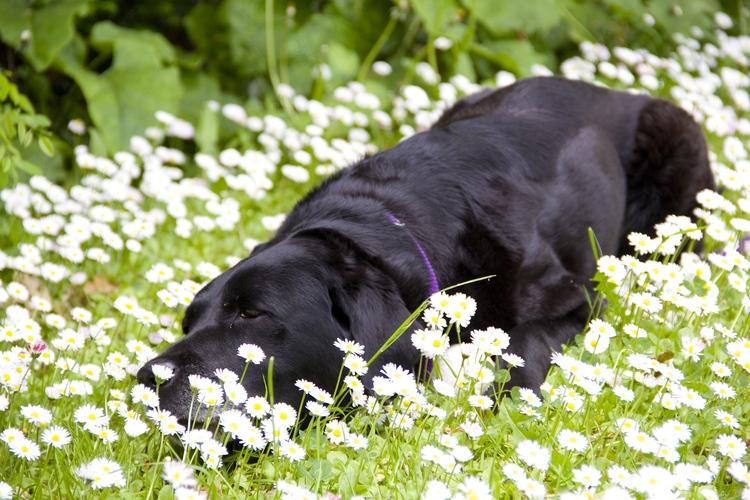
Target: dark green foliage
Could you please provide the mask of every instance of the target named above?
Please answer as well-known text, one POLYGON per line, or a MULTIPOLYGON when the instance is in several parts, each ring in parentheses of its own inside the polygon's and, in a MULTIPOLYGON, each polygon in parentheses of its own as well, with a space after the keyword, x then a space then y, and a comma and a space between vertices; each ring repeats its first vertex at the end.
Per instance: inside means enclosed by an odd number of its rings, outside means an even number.
MULTIPOLYGON (((242 103, 249 107, 276 105, 272 87, 283 81, 309 97, 319 97, 324 90, 357 78, 378 94, 388 90, 367 80, 371 63, 379 59, 389 62, 394 69, 391 82, 411 79, 415 63, 426 60, 445 77, 460 73, 484 81, 503 68, 524 77, 535 62, 556 69, 557 62, 574 53, 580 41, 606 42, 668 53, 673 43, 670 34, 697 26, 708 34, 712 29, 712 14, 722 8, 738 19, 737 29, 744 29, 740 2, 711 0, 536 0, 518 2, 510 0, 346 0, 283 2, 271 0, 220 0, 208 2, 193 0, 1 0, 0 5, 0 64, 10 71, 10 79, 51 122, 28 124, 45 153, 50 153, 52 141, 75 143, 66 126, 71 119, 83 118, 97 142, 90 147, 106 148, 110 153, 127 148, 129 138, 155 123, 154 112, 161 109, 198 122, 206 100, 242 103), (454 42, 449 50, 437 50, 433 41, 442 36, 454 42), (652 26, 644 22, 644 14, 653 18, 652 26)), ((18 103, 2 109, 1 119, 17 120, 18 103)), ((9 164, 28 171, 28 155, 9 164)), ((211 150, 211 141, 200 140, 199 147, 211 150)), ((0 170, 7 173, 11 168, 6 161, 0 170)))

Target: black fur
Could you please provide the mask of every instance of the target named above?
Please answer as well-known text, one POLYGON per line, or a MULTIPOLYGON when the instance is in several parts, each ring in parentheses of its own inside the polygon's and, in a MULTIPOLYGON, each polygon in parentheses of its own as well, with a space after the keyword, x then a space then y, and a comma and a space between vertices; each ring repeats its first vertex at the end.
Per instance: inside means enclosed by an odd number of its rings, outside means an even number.
MULTIPOLYGON (((207 285, 188 308, 182 326, 187 336, 144 366, 138 374, 140 382, 154 386, 151 364, 166 364, 176 369, 176 377, 160 387, 162 407, 186 417, 192 395, 186 379, 191 372, 211 377, 217 367, 242 373, 245 362, 236 355, 240 343, 255 343, 274 359, 274 399, 298 405, 301 395, 293 383, 302 377, 332 391, 343 356, 332 344, 338 338, 354 339, 365 346, 368 359, 429 293, 429 271, 407 229, 424 249, 442 287, 493 274, 495 278, 467 285, 461 290, 476 299, 478 308, 468 330, 501 327, 511 335, 510 350, 526 359, 526 368, 515 369, 511 384, 539 388, 549 368, 550 354, 581 331, 590 312, 584 293, 596 268, 586 230, 592 228, 605 254, 624 253, 628 248, 626 237, 631 230, 652 233, 652 226, 669 214, 691 214, 698 190, 714 187, 701 130, 688 114, 670 103, 557 78, 537 78, 463 99, 430 129, 332 176, 297 205, 273 239, 257 247, 251 255, 207 285), (388 216, 396 216, 406 227, 395 225, 388 216)), ((406 333, 371 365, 366 384, 387 361, 413 368, 419 356, 406 333)), ((267 362, 250 366, 244 382, 249 394, 263 395, 266 391, 267 362)))

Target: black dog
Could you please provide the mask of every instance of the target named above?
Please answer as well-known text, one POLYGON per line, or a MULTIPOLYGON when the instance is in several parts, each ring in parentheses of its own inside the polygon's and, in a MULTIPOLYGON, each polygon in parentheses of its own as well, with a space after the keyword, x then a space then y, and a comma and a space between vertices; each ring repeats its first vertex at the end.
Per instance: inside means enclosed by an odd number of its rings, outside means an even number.
MULTIPOLYGON (((137 375, 142 383, 155 386, 151 365, 171 365, 177 376, 160 387, 161 405, 181 417, 187 417, 192 394, 187 382, 189 373, 211 377, 217 367, 242 373, 245 361, 236 354, 239 345, 253 342, 274 358, 273 383, 275 400, 298 405, 301 395, 294 382, 303 377, 330 391, 336 383, 343 355, 333 344, 338 337, 363 343, 368 360, 435 287, 435 281, 445 286, 493 274, 495 278, 467 285, 461 290, 477 300, 477 313, 466 331, 496 326, 510 333, 510 351, 524 358, 527 366, 516 370, 510 384, 538 388, 549 370, 550 354, 581 331, 590 313, 584 291, 596 269, 587 231, 592 228, 605 254, 627 253, 627 234, 633 230, 653 234, 652 226, 669 214, 691 214, 698 190, 714 187, 702 131, 686 112, 665 101, 608 90, 559 78, 536 78, 462 99, 430 129, 334 175, 296 205, 275 237, 203 288, 186 311, 183 327, 186 337, 145 365, 137 375)), ((419 361, 408 331, 370 366, 365 385, 386 362, 412 367, 419 361)), ((243 383, 251 396, 266 393, 267 362, 250 366, 243 383)))

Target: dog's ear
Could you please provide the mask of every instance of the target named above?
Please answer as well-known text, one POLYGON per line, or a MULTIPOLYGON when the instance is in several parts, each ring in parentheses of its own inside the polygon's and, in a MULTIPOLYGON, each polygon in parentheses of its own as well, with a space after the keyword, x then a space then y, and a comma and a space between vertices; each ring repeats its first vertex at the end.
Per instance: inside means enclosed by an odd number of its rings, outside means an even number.
MULTIPOLYGON (((334 319, 348 334, 350 339, 363 345, 365 349, 364 358, 369 361, 391 337, 411 314, 401 297, 395 283, 376 270, 371 269, 359 270, 356 280, 350 275, 344 276, 343 287, 328 288, 331 299, 331 313, 334 319)), ((410 370, 416 365, 419 359, 419 353, 411 341, 411 333, 422 323, 418 320, 411 325, 383 352, 369 365, 367 374, 361 378, 368 392, 372 387, 372 378, 380 373, 381 368, 388 363, 394 363, 410 370)))
MULTIPOLYGON (((369 361, 412 313, 405 304, 397 284, 384 270, 386 266, 376 258, 369 255, 337 228, 315 228, 298 232, 296 236, 312 238, 320 244, 316 254, 324 266, 330 302, 330 313, 334 323, 344 331, 349 340, 353 340, 365 347, 364 358, 369 361)), ((418 319, 391 345, 373 361, 362 380, 368 391, 372 386, 372 379, 386 363, 394 363, 411 370, 419 361, 419 353, 411 341, 411 333, 422 324, 418 319)))

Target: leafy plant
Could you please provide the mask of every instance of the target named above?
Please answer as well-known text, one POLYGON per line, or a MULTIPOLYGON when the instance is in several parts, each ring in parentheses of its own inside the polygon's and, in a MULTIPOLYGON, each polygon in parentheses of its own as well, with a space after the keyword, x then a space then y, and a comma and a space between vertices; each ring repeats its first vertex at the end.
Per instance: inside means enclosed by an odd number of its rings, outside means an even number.
POLYGON ((19 170, 31 175, 41 173, 41 169, 24 158, 23 151, 36 142, 40 150, 50 157, 55 153, 49 129, 50 121, 46 116, 35 113, 34 108, 27 96, 23 95, 18 88, 10 79, 10 71, 0 71, 0 188, 5 187, 10 177, 17 178, 19 170))
MULTIPOLYGON (((371 151, 416 133, 456 99, 481 87, 466 77, 435 73, 421 18, 404 7, 388 18, 356 73, 359 79, 331 89, 331 80, 313 79, 310 99, 285 85, 284 64, 278 64, 277 92, 293 113, 287 114, 268 93, 244 104, 203 103, 191 88, 210 85, 185 78, 184 50, 149 32, 93 18, 88 29, 108 67, 138 68, 136 47, 153 51, 144 57, 155 68, 177 68, 186 95, 193 95, 192 126, 165 111, 158 114, 159 127, 129 141, 130 152, 94 154, 103 134, 74 150, 76 165, 64 189, 40 174, 0 192, 0 419, 0 496, 47 498, 332 498, 446 498, 601 497, 610 498, 737 498, 750 493, 746 443, 750 418, 750 333, 746 236, 750 228, 750 183, 748 179, 748 49, 737 36, 682 38, 675 53, 657 54, 631 48, 587 44, 559 66, 563 76, 670 98, 689 110, 705 128, 721 193, 706 190, 699 194, 698 226, 686 217, 671 217, 656 229, 656 236, 632 235, 633 246, 644 259, 598 255, 598 296, 591 299, 597 316, 555 362, 541 396, 517 388, 504 398, 487 398, 479 381, 507 382, 510 370, 495 370, 485 354, 498 355, 505 337, 498 329, 473 333, 473 355, 454 357, 455 385, 439 359, 449 357, 447 331, 458 327, 456 311, 472 310, 468 297, 433 301, 423 318, 431 326, 411 339, 435 363, 424 385, 393 365, 379 375, 377 397, 366 397, 355 374, 367 361, 352 357, 343 363, 341 390, 330 395, 300 380, 311 418, 306 428, 262 429, 270 407, 261 394, 248 406, 229 372, 218 374, 226 398, 217 433, 186 430, 176 418, 155 408, 157 394, 134 380, 136 368, 180 335, 180 317, 198 289, 272 232, 295 201, 324 177, 371 151), (416 21, 408 56, 389 44, 409 17, 416 21), (232 432, 249 443, 232 456, 222 454, 232 432), (702 234, 705 258, 690 252, 702 234), (194 141, 174 135, 177 129, 194 131, 194 141), (352 405, 338 405, 344 392, 351 391, 352 405), (386 53, 393 66, 371 64, 386 53), (375 94, 390 88, 395 92, 380 100, 375 94), (697 68, 694 61, 716 61, 697 68)), ((484 56, 442 46, 439 35, 432 42, 438 69, 450 68, 456 53, 481 76, 484 56)), ((106 87, 110 74, 95 72, 96 61, 78 67, 84 77, 106 87)), ((3 104, 26 116, 31 108, 20 98, 3 104)), ((278 404, 274 408, 289 425, 296 410, 278 404)), ((486 36, 481 22, 467 18, 459 24, 486 36)), ((457 23, 430 17, 444 36, 457 23)), ((361 351, 353 341, 336 343, 351 355, 361 351)), ((242 357, 259 362, 260 354, 250 346, 242 357)), ((514 79, 508 72, 491 76, 505 85, 514 79)), ((524 368, 505 353, 511 371, 524 368)), ((166 380, 169 366, 153 372, 166 380)))
MULTIPOLYGON (((315 98, 355 78, 383 100, 396 85, 420 77, 414 73, 417 63, 426 62, 444 77, 461 74, 478 81, 489 81, 499 69, 528 76, 534 63, 556 69, 559 61, 573 54, 581 41, 616 43, 666 53, 673 47, 672 33, 698 27, 710 34, 713 13, 719 8, 717 0, 536 0, 525 2, 485 0, 335 0, 326 2, 255 0, 223 0, 211 2, 152 0, 5 0, 0 3, 0 40, 8 49, 3 56, 22 92, 51 120, 50 130, 61 139, 74 142, 65 124, 79 117, 89 124, 91 149, 101 154, 126 149, 128 138, 155 124, 155 111, 166 110, 197 122, 202 102, 239 103, 250 109, 284 106, 293 114, 288 104, 276 100, 275 90, 281 82, 290 84, 301 93, 315 98), (388 79, 374 78, 371 68, 376 59, 388 62, 394 70, 388 79)), ((227 138, 234 130, 223 125, 219 135, 227 138)), ((736 18, 742 21, 740 7, 729 5, 736 18)))

